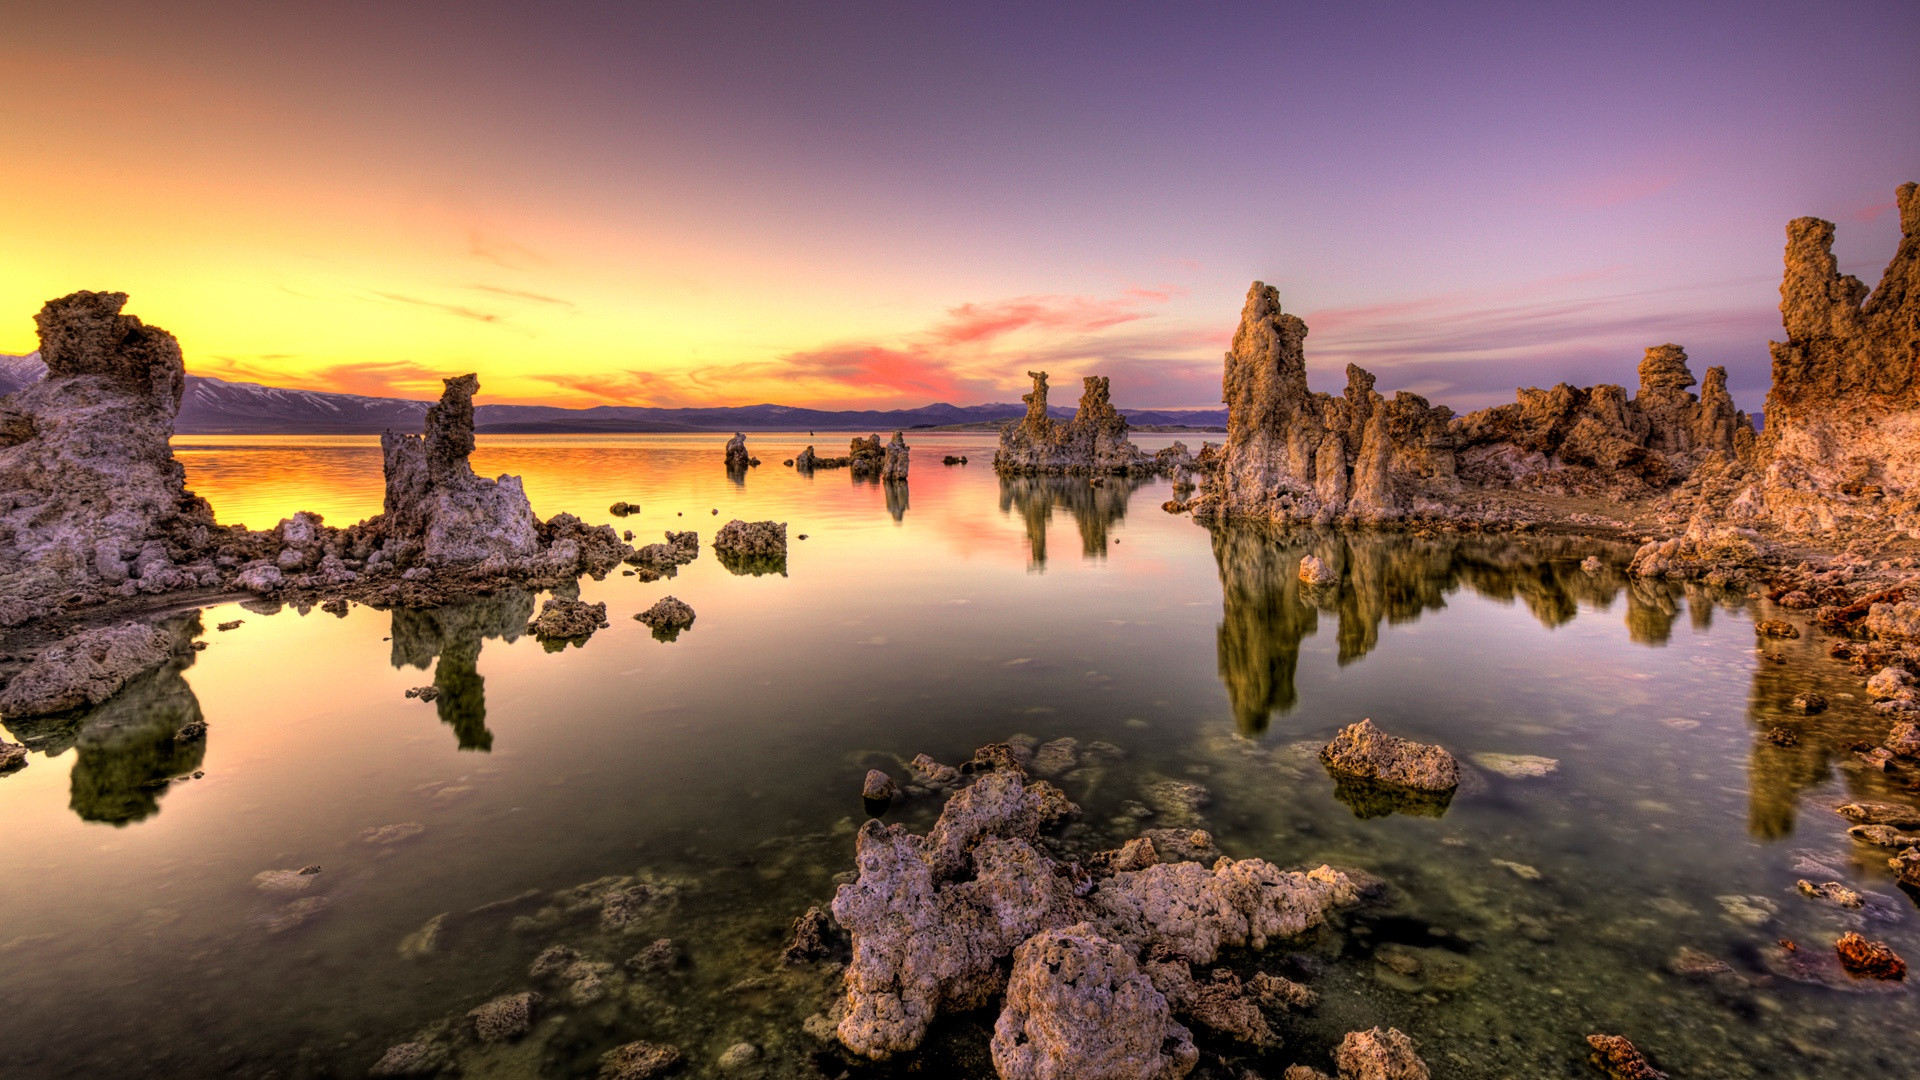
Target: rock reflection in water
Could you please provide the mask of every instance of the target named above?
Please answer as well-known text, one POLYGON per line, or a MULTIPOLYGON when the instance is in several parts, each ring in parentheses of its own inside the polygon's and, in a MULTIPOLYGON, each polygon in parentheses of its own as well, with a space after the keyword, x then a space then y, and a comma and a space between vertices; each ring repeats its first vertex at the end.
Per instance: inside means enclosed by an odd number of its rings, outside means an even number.
POLYGON ((903 481, 884 481, 883 486, 887 511, 895 522, 901 522, 910 506, 908 484, 903 481))
POLYGON ((1223 588, 1223 618, 1218 634, 1218 665, 1241 734, 1263 733, 1274 714, 1287 714, 1297 702, 1295 679, 1301 642, 1317 632, 1321 611, 1337 617, 1338 662, 1343 666, 1364 657, 1378 645, 1381 622, 1408 622, 1445 605, 1447 595, 1463 587, 1491 599, 1521 602, 1548 628, 1570 622, 1583 602, 1605 608, 1624 589, 1628 590, 1627 624, 1633 640, 1651 645, 1665 642, 1678 610, 1679 586, 1638 580, 1630 590, 1623 574, 1605 567, 1594 574, 1581 569, 1582 558, 1607 550, 1596 542, 1561 538, 1501 538, 1478 535, 1447 535, 1424 538, 1401 533, 1263 529, 1244 525, 1215 528, 1212 541, 1223 588), (1299 580, 1300 561, 1312 553, 1338 576, 1336 583, 1310 587, 1299 580))
POLYGON ((493 737, 487 728, 483 678, 476 666, 483 642, 491 637, 513 642, 523 633, 534 612, 534 594, 515 588, 469 602, 422 610, 395 609, 392 613, 392 663, 395 668, 410 666, 425 670, 437 655, 433 684, 439 691, 435 703, 440 720, 453 728, 460 750, 490 751, 493 737))
POLYGON ((1124 518, 1130 497, 1146 480, 1136 477, 1114 476, 1100 477, 1097 485, 1084 476, 1008 475, 999 479, 1001 513, 1017 510, 1025 522, 1030 549, 1029 569, 1043 570, 1047 559, 1047 533, 1056 506, 1072 515, 1079 530, 1084 558, 1105 558, 1109 546, 1109 529, 1124 518))
POLYGON ((172 620, 168 626, 176 636, 176 652, 170 662, 134 678, 113 697, 90 710, 58 717, 6 722, 7 731, 30 748, 53 756, 75 747, 78 754, 70 773, 70 807, 81 819, 121 826, 153 816, 159 809, 159 800, 174 779, 199 769, 205 754, 206 727, 198 698, 181 674, 198 656, 189 645, 202 631, 198 611, 172 620))

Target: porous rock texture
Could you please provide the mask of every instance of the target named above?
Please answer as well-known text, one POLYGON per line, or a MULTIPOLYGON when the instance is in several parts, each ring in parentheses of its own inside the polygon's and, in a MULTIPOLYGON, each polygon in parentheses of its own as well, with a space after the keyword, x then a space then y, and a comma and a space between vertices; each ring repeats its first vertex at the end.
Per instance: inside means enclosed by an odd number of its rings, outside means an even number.
POLYGON ((127 294, 82 291, 48 302, 35 317, 45 377, 0 401, 0 626, 15 626, 57 607, 64 598, 84 599, 113 589, 125 596, 216 584, 219 576, 211 563, 192 558, 218 530, 208 505, 185 489, 185 473, 168 446, 185 379, 181 349, 172 334, 121 313, 127 294))
POLYGON ((505 475, 489 481, 476 475, 468 462, 474 448, 473 397, 480 385, 472 374, 445 380, 445 390, 439 402, 427 410, 422 436, 386 431, 381 437, 386 483, 383 522, 388 538, 388 558, 404 564, 417 560, 429 566, 459 566, 494 559, 516 560, 534 555, 540 549, 538 524, 519 478, 505 475))
POLYGON ((997 1073, 1006 1080, 1169 1080, 1187 1075, 1199 1060, 1189 1030, 1172 1019, 1166 999, 1140 970, 1132 953, 1100 936, 1089 923, 1036 933, 1015 950, 1003 1009, 996 1023, 990 1049, 997 1073))
POLYGON ((786 528, 785 522, 767 521, 748 522, 741 519, 733 519, 719 529, 712 542, 716 552, 723 556, 785 557, 787 551, 786 528))
POLYGON ((675 633, 692 625, 695 619, 695 612, 689 605, 673 596, 669 595, 659 600, 644 612, 636 615, 635 619, 655 630, 675 633))
POLYGON ((1802 217, 1789 223, 1780 309, 1787 341, 1772 343, 1772 384, 1765 403, 1766 428, 1759 441, 1760 478, 1735 501, 1735 511, 1767 521, 1794 534, 1824 533, 1862 525, 1920 537, 1920 186, 1907 182, 1896 191, 1902 237, 1895 254, 1872 293, 1858 278, 1840 273, 1832 248, 1836 226, 1818 218, 1802 217))
POLYGON ((725 468, 731 472, 743 472, 749 467, 751 459, 746 447, 746 437, 744 433, 736 433, 727 443, 725 449, 725 468))
POLYGON ((571 640, 589 638, 596 630, 607 626, 605 602, 588 604, 573 598, 553 597, 544 601, 540 613, 526 626, 526 632, 538 638, 552 640, 571 640))
POLYGON ((1453 756, 1442 747, 1414 742, 1381 732, 1368 718, 1342 729, 1320 752, 1321 761, 1334 774, 1430 792, 1452 791, 1459 785, 1459 767, 1453 756))
POLYGON ((1156 459, 1144 453, 1129 440, 1127 420, 1109 402, 1109 378, 1094 376, 1084 378, 1084 390, 1075 415, 1063 425, 1047 414, 1047 372, 1028 372, 1034 388, 1021 398, 1029 408, 1021 422, 1002 427, 993 468, 1001 474, 1071 474, 1150 473, 1157 469, 1156 459))
POLYGON ((908 480, 910 451, 901 431, 896 431, 886 447, 881 476, 882 481, 904 481, 908 480))
POLYGON ((1244 518, 1283 523, 1382 523, 1409 519, 1476 519, 1487 512, 1471 489, 1507 489, 1559 495, 1641 494, 1684 479, 1708 459, 1731 460, 1752 448, 1752 425, 1733 408, 1722 368, 1710 369, 1698 399, 1686 389, 1695 382, 1679 345, 1650 348, 1640 366, 1640 391, 1630 399, 1621 386, 1522 388, 1516 402, 1461 417, 1405 390, 1388 399, 1374 389, 1374 375, 1349 364, 1344 394, 1315 393, 1308 388, 1304 349, 1307 325, 1282 309, 1276 288, 1254 282, 1225 363, 1222 392, 1229 411, 1226 447, 1193 509, 1200 518, 1244 518))
MULTIPOLYGON (((876 478, 883 474, 886 464, 886 451, 876 433, 864 439, 855 436, 851 441, 848 458, 836 463, 850 466, 852 473, 858 477, 876 478)), ((814 467, 832 464, 823 459, 814 459, 814 467)))
POLYGON ((1138 967, 1141 950, 1198 963, 1211 963, 1224 945, 1264 946, 1270 939, 1295 936, 1320 924, 1332 908, 1358 902, 1358 888, 1338 871, 1283 872, 1259 859, 1220 859, 1211 869, 1195 863, 1158 863, 1096 879, 1045 854, 1040 830, 1078 811, 1059 788, 1027 779, 1010 745, 985 747, 968 766, 977 780, 952 796, 925 837, 873 820, 862 827, 855 841, 859 878, 840 887, 832 906, 834 917, 852 936, 853 958, 844 975, 847 996, 836 1033, 849 1050, 876 1059, 915 1049, 938 1013, 982 1008, 1006 991, 992 1049, 1002 1077, 1181 1076, 1194 1066, 1186 1029, 1170 1020, 1171 1006, 1138 967), (1097 1062, 1106 1071, 1072 1072, 1073 1062, 1097 1062), (1098 1022, 1103 1010, 1117 1010, 1126 1023, 1098 1022), (1009 983, 1004 965, 1011 956, 1016 983, 1009 983))
POLYGON ((1430 1070, 1414 1051, 1411 1039, 1398 1029, 1376 1027, 1364 1032, 1349 1032, 1333 1053, 1341 1080, 1429 1080, 1430 1070))

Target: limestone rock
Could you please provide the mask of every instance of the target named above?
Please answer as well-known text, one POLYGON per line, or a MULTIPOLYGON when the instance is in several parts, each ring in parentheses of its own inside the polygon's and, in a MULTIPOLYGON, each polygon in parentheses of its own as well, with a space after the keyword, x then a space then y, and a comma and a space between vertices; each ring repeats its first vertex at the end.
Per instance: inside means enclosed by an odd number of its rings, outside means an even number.
POLYGON ((553 597, 545 601, 539 614, 526 628, 526 632, 544 640, 583 640, 591 636, 596 630, 607 626, 605 603, 587 604, 578 600, 565 597, 553 597))
POLYGON ((422 565, 449 567, 476 564, 492 558, 523 559, 536 554, 540 546, 537 523, 519 478, 506 475, 491 481, 477 476, 467 461, 474 448, 473 397, 480 385, 472 374, 446 380, 442 398, 427 411, 422 436, 386 431, 381 438, 386 484, 382 525, 391 543, 400 545, 422 565))
POLYGON ((1389 1028, 1385 1030, 1376 1027, 1364 1032, 1348 1032, 1333 1055, 1342 1080, 1429 1080, 1430 1071, 1414 1051, 1411 1039, 1397 1029, 1389 1028))
POLYGON ((744 433, 736 433, 727 443, 725 449, 725 468, 730 472, 743 472, 749 467, 750 457, 746 447, 746 438, 744 433))
POLYGON ((892 778, 880 770, 868 770, 863 782, 862 797, 866 800, 876 802, 890 802, 899 792, 892 778))
POLYGON ((1087 922, 1035 934, 1015 951, 1003 1010, 996 1023, 991 1048, 996 1071, 1003 1080, 1172 1080, 1190 1073, 1199 1058, 1188 1030, 1171 1018, 1167 1000, 1140 971, 1131 953, 1101 937, 1087 922))
POLYGON ((1591 1060, 1614 1080, 1666 1080, 1666 1074, 1654 1068, 1627 1038, 1622 1036, 1602 1034, 1594 1034, 1587 1037, 1587 1042, 1592 1048, 1591 1060))
POLYGON ((1222 858, 1211 868, 1192 862, 1164 863, 1120 874, 1101 883, 1088 899, 1097 918, 1110 938, 1134 942, 1198 964, 1212 963, 1225 945, 1263 949, 1270 940, 1296 937, 1322 924, 1329 910, 1358 903, 1359 889, 1346 875, 1325 866, 1307 872, 1282 871, 1261 859, 1233 860, 1222 858))
POLYGON ((26 747, 20 744, 7 742, 4 738, 0 738, 0 775, 12 772, 25 766, 29 751, 26 747))
POLYGON ((787 552, 786 526, 784 522, 765 521, 749 522, 734 518, 719 530, 712 542, 716 552, 726 555, 751 556, 785 556, 787 552))
POLYGON ((415 1041, 391 1046, 369 1070, 369 1075, 377 1077, 398 1076, 429 1076, 439 1072, 452 1061, 445 1046, 437 1042, 415 1041))
POLYGON ((198 579, 174 563, 197 538, 203 545, 218 528, 207 505, 184 488, 184 467, 174 458, 169 443, 184 384, 182 353, 172 334, 120 313, 127 300, 125 293, 79 292, 48 302, 35 317, 46 375, 0 401, 0 626, 13 626, 49 611, 67 597, 115 587, 127 595, 161 592, 198 585, 198 579))
POLYGON ((530 1030, 533 1010, 539 995, 529 992, 522 992, 494 999, 472 1010, 467 1014, 477 1038, 483 1042, 498 1042, 520 1037, 530 1030))
POLYGON ((1869 941, 1856 932, 1848 932, 1836 941, 1835 949, 1842 965, 1848 973, 1860 977, 1891 981, 1905 980, 1906 964, 1896 953, 1882 942, 1869 941))
POLYGON ((681 1053, 677 1047, 643 1041, 636 1041, 618 1047, 604 1054, 600 1060, 599 1080, 645 1080, 665 1074, 681 1061, 681 1053))
POLYGON ((1912 534, 1920 525, 1920 363, 1920 197, 1920 187, 1908 182, 1896 191, 1902 237, 1896 253, 1872 293, 1858 278, 1841 274, 1832 251, 1835 225, 1816 218, 1798 218, 1789 224, 1780 307, 1786 341, 1772 343, 1773 379, 1765 407, 1766 424, 1756 450, 1762 476, 1743 498, 1742 507, 1793 533, 1824 533, 1855 525, 1912 534))
POLYGON ((904 441, 902 432, 896 431, 887 445, 881 475, 883 481, 904 481, 908 480, 910 449, 904 441))
POLYGON ((646 611, 633 617, 650 627, 656 637, 670 641, 675 639, 680 631, 690 627, 695 619, 695 613, 689 605, 673 596, 669 595, 657 601, 646 611))
POLYGON ((1022 398, 1028 405, 1027 415, 1020 423, 1003 426, 994 460, 994 470, 1004 475, 1142 473, 1156 472, 1164 465, 1137 448, 1129 439, 1127 420, 1111 405, 1107 377, 1085 377, 1082 397, 1074 417, 1062 425, 1047 415, 1047 372, 1028 372, 1034 389, 1022 398))
POLYGON ((167 630, 135 621, 76 633, 43 651, 0 690, 0 716, 12 719, 44 715, 97 704, 109 698, 135 676, 166 663, 184 643, 167 630))
POLYGON ((1452 790, 1459 785, 1458 763, 1444 748, 1405 740, 1379 731, 1368 718, 1341 731, 1320 753, 1321 761, 1335 774, 1376 781, 1422 791, 1438 792, 1452 790))
MULTIPOLYGON (((856 437, 851 440, 849 454, 845 462, 856 477, 880 477, 884 471, 886 464, 886 452, 876 434, 864 439, 856 437)), ((816 468, 824 462, 816 460, 816 468)))

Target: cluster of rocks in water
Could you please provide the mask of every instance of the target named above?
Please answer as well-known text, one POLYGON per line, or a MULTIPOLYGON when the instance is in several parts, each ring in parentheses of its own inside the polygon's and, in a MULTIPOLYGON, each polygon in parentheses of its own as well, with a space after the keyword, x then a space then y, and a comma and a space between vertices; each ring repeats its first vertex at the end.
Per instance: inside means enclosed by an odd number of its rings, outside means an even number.
POLYGON ((1151 456, 1130 442, 1128 420, 1111 405, 1109 378, 1090 375, 1083 380, 1083 393, 1074 416, 1064 423, 1054 420, 1048 412, 1047 372, 1028 372, 1033 390, 1021 398, 1027 405, 1026 417, 1001 429, 993 466, 1001 475, 1083 475, 1096 478, 1111 474, 1147 476, 1177 472, 1194 467, 1194 457, 1180 442, 1151 456))
POLYGON ((908 480, 910 468, 910 449, 901 431, 896 431, 884 446, 876 433, 864 439, 856 436, 851 441, 848 455, 839 457, 824 457, 817 455, 812 445, 808 445, 794 458, 783 462, 804 475, 814 471, 847 468, 855 478, 876 479, 886 483, 903 483, 908 480))

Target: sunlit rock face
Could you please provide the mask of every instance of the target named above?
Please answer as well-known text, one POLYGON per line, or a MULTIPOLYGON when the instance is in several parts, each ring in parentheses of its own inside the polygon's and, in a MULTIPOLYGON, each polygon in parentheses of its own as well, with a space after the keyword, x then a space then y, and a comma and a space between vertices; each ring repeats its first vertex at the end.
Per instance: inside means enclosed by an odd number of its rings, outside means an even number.
POLYGON ((36 317, 46 375, 0 402, 0 626, 15 625, 42 612, 64 595, 133 584, 128 592, 160 592, 196 584, 197 574, 178 565, 189 546, 204 545, 214 520, 206 504, 186 491, 184 470, 168 446, 185 382, 181 350, 172 334, 120 313, 128 297, 123 293, 78 292, 47 303, 36 317))
POLYGON ((1500 489, 1559 495, 1645 495, 1678 484, 1708 460, 1732 466, 1752 455, 1753 428, 1726 392, 1724 368, 1711 368, 1697 398, 1683 348, 1670 344, 1650 348, 1640 366, 1640 389, 1631 399, 1619 385, 1519 389, 1516 402, 1461 417, 1403 390, 1389 399, 1375 390, 1375 376, 1352 364, 1347 367, 1348 386, 1337 396, 1308 389, 1304 351, 1307 324, 1282 310, 1276 289, 1255 281, 1224 365, 1223 396, 1229 407, 1228 433, 1219 468, 1210 477, 1194 510, 1201 518, 1249 518, 1280 523, 1379 523, 1411 518, 1473 518, 1482 512, 1472 489, 1500 489))
POLYGON ((1773 382, 1767 398, 1765 430, 1759 441, 1760 480, 1734 504, 1735 515, 1766 520, 1794 533, 1821 533, 1867 523, 1920 536, 1920 382, 1920 187, 1908 182, 1896 191, 1903 237, 1876 290, 1841 272, 1832 251, 1835 225, 1809 216, 1789 223, 1780 309, 1787 341, 1772 343, 1773 382))
POLYGON ((1107 377, 1087 377, 1076 415, 1063 425, 1047 415, 1047 372, 1028 372, 1034 388, 1021 399, 1029 405, 1026 418, 1002 429, 993 467, 1003 475, 1040 473, 1087 474, 1150 472, 1156 468, 1155 460, 1130 442, 1127 420, 1111 404, 1107 377))
POLYGON ((446 380, 442 399, 428 410, 422 436, 387 431, 381 437, 386 483, 384 509, 386 529, 392 538, 417 544, 421 561, 434 566, 456 566, 482 562, 491 557, 520 558, 533 554, 539 546, 536 520, 519 478, 507 475, 491 481, 477 476, 468 463, 474 444, 472 400, 480 385, 472 374, 446 380))

